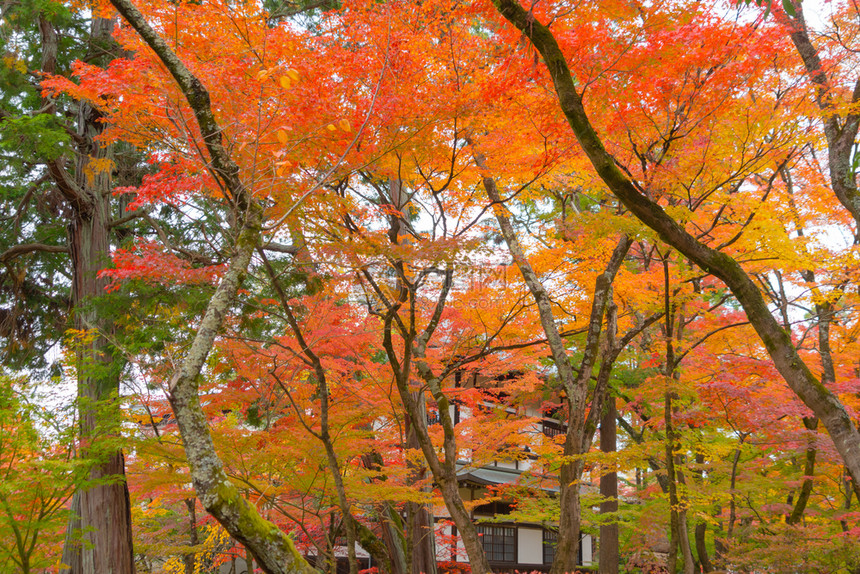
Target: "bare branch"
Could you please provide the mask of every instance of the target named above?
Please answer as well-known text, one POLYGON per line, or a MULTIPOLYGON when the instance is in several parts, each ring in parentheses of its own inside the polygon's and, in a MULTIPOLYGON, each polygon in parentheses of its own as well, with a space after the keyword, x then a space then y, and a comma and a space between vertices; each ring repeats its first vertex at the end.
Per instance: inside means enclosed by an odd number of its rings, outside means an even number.
POLYGON ((35 252, 56 253, 69 253, 69 248, 66 246, 60 246, 32 243, 30 244, 23 244, 12 247, 0 254, 0 262, 6 263, 22 255, 35 252))

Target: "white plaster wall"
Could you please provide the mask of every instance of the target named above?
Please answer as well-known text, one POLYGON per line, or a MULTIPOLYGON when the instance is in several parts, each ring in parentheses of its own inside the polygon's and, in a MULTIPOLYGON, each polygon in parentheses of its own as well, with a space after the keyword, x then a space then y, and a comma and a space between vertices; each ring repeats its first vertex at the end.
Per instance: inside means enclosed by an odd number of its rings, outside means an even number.
POLYGON ((582 550, 583 566, 591 566, 593 559, 593 541, 591 535, 585 535, 582 539, 582 550))
POLYGON ((518 527, 518 562, 521 564, 541 564, 543 560, 543 549, 542 551, 543 537, 542 530, 524 527, 518 527))

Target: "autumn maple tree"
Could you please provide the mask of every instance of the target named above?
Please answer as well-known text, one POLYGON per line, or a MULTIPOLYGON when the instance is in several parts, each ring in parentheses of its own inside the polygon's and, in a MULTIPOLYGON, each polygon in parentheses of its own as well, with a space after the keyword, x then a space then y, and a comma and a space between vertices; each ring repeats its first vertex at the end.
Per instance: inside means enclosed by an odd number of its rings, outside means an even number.
POLYGON ((821 383, 798 354, 788 335, 772 315, 759 289, 736 260, 694 236, 668 214, 640 183, 618 167, 586 115, 581 94, 577 90, 565 57, 554 36, 545 26, 534 20, 525 9, 513 2, 499 2, 498 7, 500 12, 530 38, 545 60, 563 111, 585 152, 605 183, 633 214, 660 234, 661 239, 680 251, 705 270, 724 281, 742 305, 783 377, 828 429, 855 483, 860 479, 860 434, 838 397, 821 383))
MULTIPOLYGON (((48 2, 18 34, 43 54, 38 74, 24 51, 3 61, 18 96, 4 94, 0 144, 36 154, 4 171, 18 179, 3 203, 14 207, 3 262, 1 323, 9 370, 25 368, 24 348, 66 329, 67 372, 78 381, 80 435, 73 441, 90 480, 39 470, 46 516, 63 517, 68 493, 77 488, 67 532, 35 519, 44 547, 19 532, 35 560, 51 554, 74 574, 113 568, 194 572, 241 558, 267 572, 360 570, 360 548, 384 574, 434 574, 451 547, 479 574, 493 570, 474 512, 505 501, 515 519, 557 533, 552 573, 574 572, 582 532, 601 532, 599 570, 659 566, 681 572, 748 569, 787 570, 805 560, 819 570, 855 570, 860 440, 857 430, 857 170, 856 6, 835 4, 825 35, 809 29, 801 3, 615 2, 409 1, 329 3, 111 0, 51 13, 48 2), (471 498, 461 484, 469 470, 499 463, 525 467, 516 482, 471 498), (110 49, 67 57, 54 34, 92 14, 92 35, 110 49), (48 286, 74 312, 55 324, 37 306, 48 286), (65 213, 75 222, 67 241, 42 227, 65 213), (134 520, 134 535, 99 525, 101 503, 118 524, 134 520), (61 280, 60 260, 68 250, 74 264, 61 280), (600 482, 600 496, 582 485, 600 482)), ((17 402, 0 404, 0 418, 27 428, 4 485, 60 456, 17 402)))

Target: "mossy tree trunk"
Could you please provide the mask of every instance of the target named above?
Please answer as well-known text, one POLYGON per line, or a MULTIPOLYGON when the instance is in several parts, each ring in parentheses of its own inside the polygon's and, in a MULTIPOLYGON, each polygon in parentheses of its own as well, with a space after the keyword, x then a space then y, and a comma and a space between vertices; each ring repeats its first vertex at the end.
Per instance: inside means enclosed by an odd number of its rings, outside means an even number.
POLYGON ((252 255, 260 242, 263 213, 240 178, 239 169, 223 145, 221 128, 215 120, 207 90, 148 23, 130 0, 111 0, 112 4, 155 53, 173 77, 193 111, 208 157, 203 158, 228 194, 235 211, 233 219, 235 223, 233 252, 226 270, 209 303, 185 358, 169 382, 169 399, 175 415, 191 470, 192 483, 204 507, 234 539, 245 546, 255 557, 259 567, 268 574, 316 573, 314 569, 299 554, 290 538, 274 524, 264 519, 254 507, 242 496, 223 470, 223 464, 216 453, 206 417, 202 409, 198 389, 202 369, 250 264, 252 255))

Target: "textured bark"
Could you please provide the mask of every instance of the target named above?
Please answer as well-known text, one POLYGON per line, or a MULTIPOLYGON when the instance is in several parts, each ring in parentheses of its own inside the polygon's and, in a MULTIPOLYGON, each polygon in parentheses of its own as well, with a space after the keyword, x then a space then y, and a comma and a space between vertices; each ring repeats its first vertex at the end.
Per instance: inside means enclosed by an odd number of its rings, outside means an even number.
POLYGON ((61 246, 37 244, 20 244, 12 247, 1 253, 0 254, 0 263, 6 263, 17 257, 18 257, 27 253, 37 252, 60 253, 69 253, 70 251, 67 246, 61 246))
POLYGON ((425 574, 436 571, 436 554, 434 526, 431 509, 427 504, 415 503, 409 503, 408 515, 411 521, 409 529, 410 534, 411 568, 412 574, 425 574))
MULTIPOLYGON (((112 185, 110 173, 87 169, 90 160, 111 158, 114 148, 96 142, 103 129, 99 114, 87 104, 80 102, 77 120, 77 134, 84 145, 78 152, 74 176, 69 175, 59 160, 48 167, 74 214, 68 228, 72 275, 72 301, 75 329, 96 331, 96 336, 76 349, 80 420, 79 429, 82 443, 81 456, 94 462, 88 478, 97 485, 80 489, 75 493, 63 556, 64 571, 73 574, 134 574, 129 494, 124 473, 124 458, 120 449, 105 446, 118 436, 121 419, 117 397, 124 360, 107 341, 114 325, 91 302, 104 294, 107 281, 98 277, 98 272, 109 265, 112 185)), ((40 19, 40 29, 44 44, 42 66, 47 71, 54 70, 57 38, 51 24, 40 19)), ((95 18, 92 22, 90 36, 92 44, 109 44, 113 27, 112 20, 95 18)))
POLYGON ((575 572, 578 565, 578 561, 581 533, 581 515, 580 482, 584 466, 581 458, 574 461, 563 464, 559 474, 560 488, 559 505, 562 510, 559 516, 559 526, 556 556, 550 569, 550 574, 562 574, 575 572))
POLYGON ((375 566, 381 574, 393 574, 392 569, 392 561, 389 555, 389 550, 385 543, 369 528, 358 520, 354 520, 356 527, 357 539, 362 548, 366 549, 375 566))
POLYGON ((328 389, 325 382, 320 382, 320 389, 322 403, 321 412, 325 413, 322 417, 321 440, 326 452, 328 465, 334 479, 339 507, 343 515, 343 520, 346 537, 347 553, 350 574, 358 574, 358 563, 356 553, 357 534, 355 520, 352 514, 351 505, 347 497, 339 462, 331 439, 328 421, 328 389))
POLYGON ((62 554, 61 563, 65 566, 59 570, 61 574, 77 574, 82 572, 82 555, 78 538, 81 526, 81 515, 80 494, 76 491, 72 498, 70 509, 70 517, 67 527, 62 554))
POLYGON ((246 570, 247 574, 253 574, 255 570, 255 561, 253 556, 251 552, 246 549, 246 558, 245 556, 246 570))
POLYGON ((702 572, 707 573, 712 571, 713 569, 708 553, 706 542, 706 535, 707 523, 703 521, 699 521, 695 527, 694 536, 696 548, 696 552, 698 557, 702 572))
POLYGON ((682 253, 701 268, 724 282, 742 306, 778 370, 794 393, 811 409, 828 431, 850 474, 856 483, 860 483, 860 434, 839 399, 816 378, 797 352, 789 335, 775 320, 758 288, 735 259, 700 242, 673 219, 655 202, 646 197, 638 185, 621 170, 606 149, 586 115, 580 94, 576 90, 572 76, 564 56, 551 32, 515 0, 493 0, 498 11, 528 37, 541 54, 552 78, 561 108, 581 146, 598 174, 615 196, 641 221, 656 232, 662 240, 682 253))
POLYGON ((177 421, 191 470, 192 483, 204 507, 233 537, 253 554, 260 568, 268 574, 304 573, 311 574, 315 572, 298 553, 289 537, 274 524, 264 519, 229 480, 216 453, 205 415, 201 407, 198 391, 198 380, 203 365, 250 261, 260 231, 261 215, 258 207, 252 206, 238 239, 236 254, 230 261, 228 268, 208 306, 190 350, 180 369, 171 380, 169 399, 177 421))
POLYGON ((391 561, 391 565, 390 574, 405 574, 408 572, 407 567, 406 555, 408 542, 403 534, 404 530, 401 518, 395 509, 388 503, 384 503, 383 510, 381 518, 383 522, 382 527, 382 533, 383 541, 387 550, 387 554, 391 561))
POLYGON ((298 222, 293 219, 288 219, 286 224, 291 240, 290 250, 293 255, 293 262, 299 276, 303 281, 305 285, 306 292, 311 295, 319 292, 322 288, 322 280, 317 271, 317 266, 313 259, 309 249, 302 229, 298 222))
POLYGON ((239 169, 223 145, 222 133, 213 113, 209 93, 202 83, 184 64, 167 44, 147 22, 143 16, 130 0, 110 0, 113 6, 155 53, 173 77, 189 104, 193 112, 209 156, 208 166, 215 177, 221 181, 227 191, 231 193, 240 210, 247 208, 250 197, 239 176, 239 169))
MULTIPOLYGON (((105 280, 97 278, 97 272, 108 265, 110 249, 108 232, 110 193, 109 181, 101 182, 102 177, 96 176, 87 191, 89 210, 78 211, 70 228, 70 238, 74 274, 73 293, 77 329, 97 329, 100 334, 89 344, 78 350, 79 378, 78 382, 79 394, 82 398, 80 428, 82 439, 99 438, 99 426, 109 425, 114 433, 118 433, 120 416, 117 403, 109 404, 118 394, 119 377, 122 367, 120 358, 115 356, 107 340, 101 333, 111 333, 112 327, 93 307, 85 304, 91 299, 104 294, 105 280)), ((81 449, 84 457, 94 456, 102 461, 91 470, 90 479, 95 481, 109 479, 109 483, 80 490, 80 526, 83 534, 81 573, 88 574, 134 572, 129 497, 124 475, 124 459, 121 451, 102 452, 102 447, 94 443, 93 448, 81 449)), ((81 105, 85 114, 89 107, 81 105)))
MULTIPOLYGON (((189 521, 189 545, 193 548, 199 544, 199 539, 197 526, 196 507, 196 499, 191 498, 184 501, 189 513, 188 519, 189 521)), ((196 552, 191 551, 185 554, 183 557, 184 566, 186 574, 194 574, 196 563, 196 552)))
MULTIPOLYGON (((369 553, 379 567, 382 574, 406 574, 408 570, 406 557, 408 546, 404 531, 402 518, 389 501, 374 505, 374 518, 379 527, 379 536, 362 524, 358 522, 358 534, 360 543, 369 553)), ((382 471, 384 462, 381 453, 374 451, 362 454, 362 463, 367 470, 382 471)), ((385 482, 387 478, 383 475, 370 481, 380 481, 385 482)), ((407 420, 407 430, 409 424, 407 420)))
POLYGON ((728 524, 725 541, 716 545, 716 554, 718 561, 721 561, 727 553, 733 537, 735 523, 737 518, 737 506, 735 497, 740 458, 744 441, 745 441, 747 434, 742 434, 739 439, 739 443, 734 452, 730 477, 730 499, 728 524))
MULTIPOLYGON (((583 469, 582 459, 576 456, 581 454, 581 434, 584 429, 585 391, 577 382, 577 378, 567 356, 566 346, 556 324, 549 296, 527 259, 508 216, 493 178, 484 173, 483 178, 484 187, 493 205, 495 215, 514 262, 518 267, 537 305, 540 321, 546 336, 559 378, 565 390, 568 412, 568 419, 563 453, 567 458, 559 473, 560 487, 559 500, 560 504, 559 533, 551 574, 562 574, 574 571, 577 565, 580 539, 581 514, 579 484, 583 469)), ((589 380, 598 342, 593 335, 595 328, 598 335, 601 328, 604 308, 600 306, 597 321, 589 323, 589 340, 582 361, 589 380)), ((476 153, 476 163, 481 169, 485 169, 484 157, 476 153)), ((595 301, 594 310, 599 305, 595 301)))
POLYGON ((217 455, 198 393, 200 373, 245 275, 253 253, 259 243, 263 216, 261 207, 255 203, 239 177, 239 169, 223 146, 221 132, 212 112, 208 91, 158 35, 129 0, 111 0, 114 6, 156 54, 177 82, 193 111, 208 153, 207 164, 229 193, 236 210, 234 217, 238 227, 235 237, 234 253, 223 277, 209 303, 188 352, 179 369, 170 380, 169 399, 175 415, 191 470, 192 483, 204 507, 227 531, 232 537, 253 553, 259 566, 268 574, 304 573, 311 574, 315 572, 298 553, 289 537, 275 525, 261 517, 255 507, 248 503, 229 480, 217 455))
MULTIPOLYGON (((845 493, 842 508, 846 511, 850 511, 852 504, 852 495, 858 491, 856 485, 852 486, 850 477, 845 476, 843 482, 845 493)), ((843 532, 847 532, 850 528, 848 521, 843 518, 840 521, 843 532)))
POLYGON ((680 551, 684 574, 694 574, 694 564, 689 541, 686 516, 686 501, 682 501, 678 488, 679 482, 674 452, 677 438, 672 420, 672 405, 673 393, 665 393, 664 422, 666 426, 666 437, 665 446, 667 463, 666 467, 669 490, 670 514, 670 541, 669 572, 675 572, 675 565, 676 551, 680 551))
MULTIPOLYGON (((619 528, 614 519, 610 522, 601 523, 599 541, 599 574, 618 574, 619 560, 619 528)), ((600 424, 600 451, 605 454, 615 453, 617 449, 617 438, 616 419, 617 413, 615 397, 610 396, 606 402, 600 424)), ((612 472, 602 471, 600 479, 600 493, 603 499, 600 505, 600 514, 616 513, 618 509, 618 489, 617 474, 613 462, 612 472)))
MULTIPOLYGON (((456 471, 457 450, 453 424, 449 411, 449 404, 437 382, 431 389, 440 411, 440 422, 443 428, 444 437, 443 446, 443 460, 439 459, 428 433, 423 419, 424 415, 412 398, 407 379, 403 379, 401 375, 395 377, 399 393, 411 418, 415 421, 416 435, 418 442, 447 508, 462 540, 470 562, 472 572, 476 574, 489 574, 491 570, 471 516, 460 495, 456 471)), ((416 571, 415 548, 413 547, 412 571, 416 571)), ((393 353, 393 346, 386 343, 386 351, 393 353)), ((435 568, 435 559, 431 563, 435 568)))
POLYGON ((262 518, 254 507, 245 500, 224 473, 222 464, 215 451, 205 415, 202 410, 198 394, 198 379, 203 365, 248 266, 259 237, 262 213, 257 204, 250 204, 237 240, 236 252, 207 308, 189 352, 180 369, 171 380, 169 398, 176 417, 191 470, 192 482, 205 509, 239 542, 253 554, 259 567, 268 573, 311 573, 315 572, 298 553, 289 537, 275 525, 262 518))
POLYGON ((276 272, 269 262, 263 250, 259 248, 259 252, 273 286, 277 294, 288 323, 306 359, 313 366, 320 398, 320 419, 321 427, 318 434, 305 424, 305 428, 321 442, 326 453, 327 464, 335 485, 338 503, 342 516, 346 536, 347 554, 350 574, 358 574, 358 565, 356 553, 357 532, 355 520, 352 513, 351 504, 347 497, 339 460, 331 437, 329 420, 330 408, 327 372, 320 358, 305 338, 300 325, 293 312, 289 300, 276 272))
POLYGON ((817 453, 815 431, 818 425, 818 421, 804 416, 803 422, 809 432, 812 433, 808 440, 805 456, 804 469, 804 480, 802 484, 796 500, 791 512, 786 519, 787 524, 795 525, 800 523, 811 495, 813 488, 813 481, 812 477, 815 471, 815 463, 817 453))

